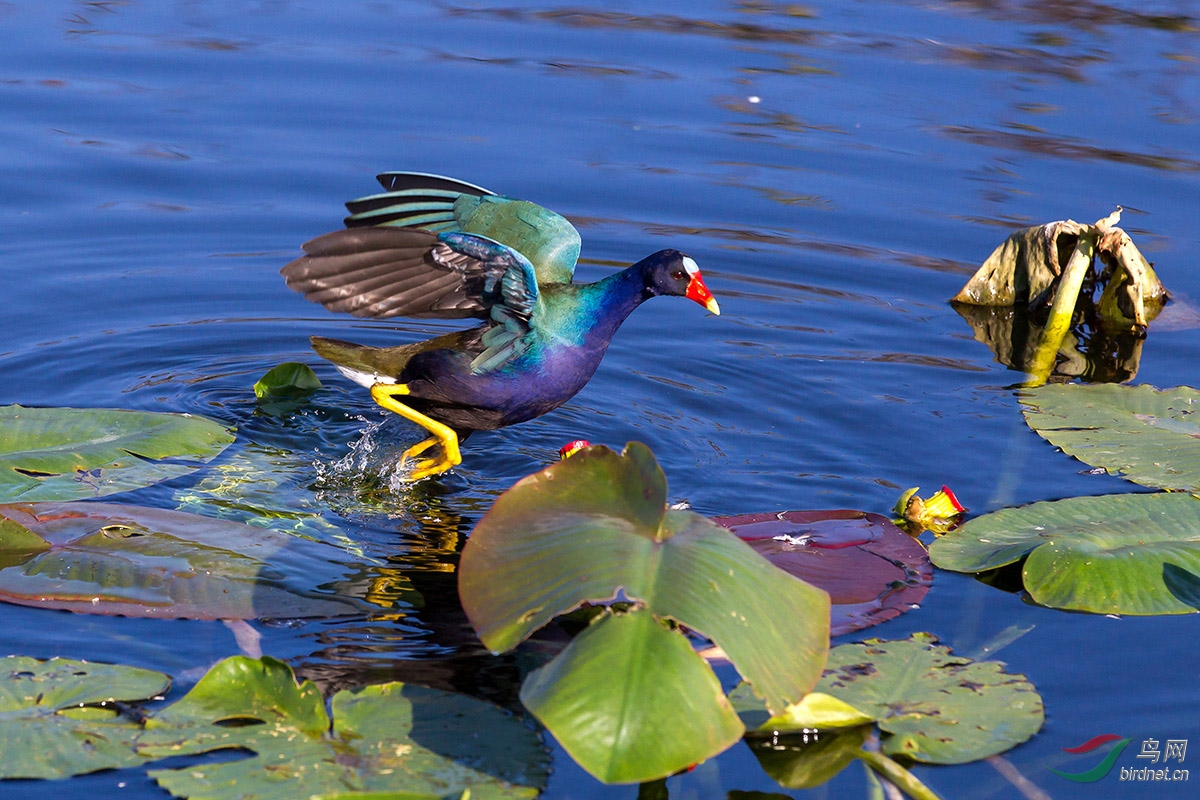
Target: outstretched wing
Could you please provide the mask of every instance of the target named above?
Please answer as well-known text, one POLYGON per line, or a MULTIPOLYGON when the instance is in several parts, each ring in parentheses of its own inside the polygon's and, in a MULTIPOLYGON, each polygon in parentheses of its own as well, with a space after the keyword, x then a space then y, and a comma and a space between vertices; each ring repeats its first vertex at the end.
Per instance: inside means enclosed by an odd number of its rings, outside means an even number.
POLYGON ((530 202, 496 195, 481 187, 441 176, 423 173, 389 172, 377 176, 385 192, 353 200, 346 204, 350 214, 344 220, 348 228, 375 226, 415 228, 436 232, 463 232, 483 236, 501 243, 524 255, 533 264, 537 280, 542 283, 570 283, 580 250, 580 238, 577 230, 561 215, 530 202))
POLYGON ((343 220, 347 228, 373 226, 416 227, 436 232, 462 230, 454 212, 455 202, 462 196, 494 196, 493 192, 471 184, 442 176, 423 173, 389 172, 376 176, 386 192, 355 199, 345 204, 350 214, 343 220))
POLYGON ((472 362, 474 372, 486 372, 497 368, 526 350, 529 321, 537 306, 539 294, 533 267, 521 253, 485 237, 459 232, 436 234, 421 229, 385 228, 339 230, 304 244, 305 256, 290 263, 281 270, 289 287, 330 310, 377 319, 395 316, 451 318, 474 317, 490 319, 491 324, 481 337, 483 349, 472 362))

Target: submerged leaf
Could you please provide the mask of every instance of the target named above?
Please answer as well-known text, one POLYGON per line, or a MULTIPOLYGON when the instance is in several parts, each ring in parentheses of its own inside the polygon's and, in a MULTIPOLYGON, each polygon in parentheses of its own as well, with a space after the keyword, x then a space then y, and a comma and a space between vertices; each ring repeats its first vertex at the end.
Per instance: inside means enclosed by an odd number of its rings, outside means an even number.
POLYGON ((1003 509, 974 519, 930 545, 931 559, 941 568, 964 572, 980 572, 1013 563, 1028 555, 1022 571, 1025 588, 1035 602, 1052 607, 1099 613, 1139 615, 1194 613, 1196 609, 1186 573, 1200 573, 1200 502, 1189 494, 1161 493, 1081 497, 1035 503, 1024 507, 1003 509))
POLYGON ((163 757, 233 748, 251 751, 252 757, 220 763, 149 772, 159 785, 177 796, 221 800, 249 797, 285 800, 300 797, 362 797, 439 798, 464 795, 491 800, 531 800, 546 786, 549 759, 535 734, 514 717, 489 704, 460 695, 393 682, 335 694, 332 700, 332 730, 320 691, 310 682, 297 684, 288 665, 273 659, 234 657, 218 663, 184 698, 151 718, 137 748, 144 757, 163 757))
POLYGON ((55 779, 102 770, 139 765, 146 760, 134 750, 133 741, 142 729, 135 721, 121 717, 112 708, 100 708, 97 704, 143 700, 165 692, 171 681, 162 673, 126 666, 98 664, 58 658, 45 661, 23 656, 10 656, 0 660, 0 742, 4 742, 0 759, 0 779, 29 778, 55 779))
POLYGON ((713 640, 775 711, 799 699, 817 680, 828 641, 829 603, 828 594, 775 568, 724 527, 692 512, 666 509, 666 479, 646 446, 631 442, 622 456, 604 447, 592 447, 520 481, 501 496, 475 528, 462 554, 458 584, 463 606, 484 643, 495 652, 510 649, 554 617, 587 602, 609 601, 620 595, 644 607, 661 620, 674 620, 713 640))
POLYGON ((1044 715, 1041 697, 1024 675, 1005 673, 999 661, 976 662, 953 655, 931 635, 918 633, 906 640, 892 641, 868 640, 860 644, 841 645, 831 650, 825 674, 815 690, 831 695, 874 718, 886 736, 882 743, 883 752, 929 763, 952 764, 965 763, 997 755, 1032 737, 1042 726, 1044 715))
POLYGON ((136 489, 193 472, 219 454, 235 439, 231 432, 217 422, 199 416, 111 409, 27 408, 14 405, 0 408, 0 502, 72 500, 90 498, 136 489))
POLYGON ((16 604, 96 614, 167 618, 232 619, 237 618, 334 616, 362 612, 366 606, 345 589, 363 568, 345 563, 347 555, 334 547, 241 524, 167 510, 102 503, 31 503, 0 506, 0 599, 16 604))
POLYGON ((530 675, 521 689, 521 700, 583 768, 602 781, 610 783, 642 782, 663 777, 724 751, 742 736, 743 727, 724 695, 716 676, 683 635, 665 628, 648 612, 640 610, 625 614, 605 614, 572 640, 562 654, 530 675))
POLYGON ((1026 421, 1037 433, 1065 452, 1087 463, 1145 486, 1188 491, 1200 491, 1200 391, 1184 386, 1159 391, 1152 386, 1096 385, 1047 385, 1020 394, 1026 421))
POLYGON ((714 522, 731 529, 775 566, 829 593, 831 601, 831 635, 840 635, 889 620, 914 608, 923 600, 932 582, 932 569, 924 546, 881 515, 847 510, 773 512, 713 518, 714 522))

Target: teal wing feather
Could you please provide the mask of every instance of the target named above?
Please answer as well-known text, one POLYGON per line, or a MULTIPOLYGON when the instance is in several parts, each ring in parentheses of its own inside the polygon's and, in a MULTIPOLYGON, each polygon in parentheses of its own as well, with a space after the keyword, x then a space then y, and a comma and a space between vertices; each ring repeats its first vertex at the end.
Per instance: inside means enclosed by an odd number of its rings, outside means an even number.
POLYGON ((357 199, 346 204, 350 214, 345 220, 346 227, 381 226, 418 228, 438 233, 462 232, 487 237, 520 253, 532 264, 537 280, 543 284, 571 282, 581 243, 578 231, 561 215, 530 202, 496 195, 481 187, 441 176, 419 173, 389 172, 377 176, 385 192, 357 199))
POLYGON ((500 242, 473 234, 449 232, 438 235, 439 241, 455 252, 485 266, 488 279, 484 287, 484 295, 490 303, 490 325, 479 338, 484 348, 470 363, 474 374, 488 373, 499 369, 528 350, 531 336, 530 320, 536 311, 540 297, 534 266, 522 253, 500 242))

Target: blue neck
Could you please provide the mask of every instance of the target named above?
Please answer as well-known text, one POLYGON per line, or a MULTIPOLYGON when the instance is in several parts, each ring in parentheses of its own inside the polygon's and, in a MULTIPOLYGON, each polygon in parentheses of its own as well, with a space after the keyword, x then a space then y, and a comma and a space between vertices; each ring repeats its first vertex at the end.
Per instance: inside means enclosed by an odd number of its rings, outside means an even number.
POLYGON ((633 311, 651 295, 645 290, 644 275, 637 264, 622 271, 611 275, 597 282, 580 287, 581 308, 593 322, 588 335, 593 341, 609 342, 620 326, 633 311))

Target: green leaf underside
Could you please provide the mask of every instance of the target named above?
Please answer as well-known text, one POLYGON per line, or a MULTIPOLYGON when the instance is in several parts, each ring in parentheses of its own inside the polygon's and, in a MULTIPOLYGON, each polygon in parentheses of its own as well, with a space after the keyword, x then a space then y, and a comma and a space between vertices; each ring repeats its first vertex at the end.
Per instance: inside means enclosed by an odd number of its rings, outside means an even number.
POLYGON ((234 657, 217 664, 184 698, 151 719, 138 747, 141 754, 157 758, 235 748, 250 750, 254 755, 237 761, 149 772, 159 785, 177 796, 201 799, 328 797, 456 797, 469 788, 472 797, 503 799, 536 797, 547 781, 548 757, 535 734, 517 719, 488 704, 464 696, 396 683, 338 692, 332 699, 332 733, 321 694, 311 681, 297 685, 288 666, 275 659, 234 657), (233 726, 216 724, 228 720, 262 723, 233 726))
POLYGON ((217 422, 199 416, 109 409, 27 408, 15 405, 0 408, 0 502, 69 500, 90 498, 136 489, 190 473, 217 456, 235 439, 231 432, 217 422))
POLYGON ((881 731, 888 733, 881 746, 888 755, 902 755, 926 763, 959 764, 995 756, 1032 737, 1041 728, 1044 718, 1041 696, 1023 675, 1006 673, 1001 662, 988 661, 978 662, 952 655, 948 647, 936 645, 936 636, 919 633, 906 640, 893 641, 867 640, 860 644, 841 645, 831 650, 825 673, 815 690, 835 697, 874 717, 881 731))
POLYGON ((641 782, 663 777, 722 752, 740 738, 744 729, 712 671, 681 633, 666 628, 645 610, 624 614, 606 614, 573 639, 563 653, 528 677, 521 691, 521 701, 551 732, 578 763, 597 778, 608 783, 641 782))
POLYGON ((1012 563, 1029 554, 1023 568, 1024 586, 1035 601, 1045 606, 1098 613, 1138 615, 1193 613, 1197 610, 1180 588, 1179 572, 1200 573, 1200 502, 1187 493, 1158 493, 1078 497, 1001 510, 972 520, 930 545, 930 554, 935 566, 961 572, 979 572, 1012 563))
POLYGON ((1147 385, 1133 386, 1110 384, 1078 385, 1046 385, 1020 394, 1026 421, 1037 433, 1065 452, 1086 463, 1145 486, 1186 491, 1200 491, 1200 392, 1190 387, 1178 387, 1161 391, 1147 385))
POLYGON ((322 384, 312 369, 303 363, 295 362, 286 362, 271 369, 256 382, 253 388, 257 398, 264 399, 271 397, 281 397, 294 396, 322 388, 322 384))
POLYGON ((133 741, 140 731, 138 724, 116 716, 114 710, 84 705, 118 701, 126 702, 146 699, 165 692, 171 682, 167 676, 150 670, 56 658, 47 661, 21 656, 10 656, 0 661, 0 778, 33 778, 54 779, 101 770, 140 765, 146 760, 134 750, 133 741))
POLYGON ((229 619, 320 617, 360 613, 364 607, 353 598, 322 587, 348 582, 355 569, 338 548, 238 523, 167 510, 88 502, 84 503, 32 503, 0 506, 0 599, 17 604, 99 614, 168 618, 229 619))
POLYGON ((714 640, 775 711, 800 698, 817 680, 828 641, 829 595, 773 567, 731 532, 697 514, 665 509, 666 479, 646 446, 631 442, 622 456, 602 447, 592 447, 523 480, 500 497, 474 530, 461 558, 459 588, 464 607, 484 643, 495 652, 509 650, 549 620, 586 602, 603 602, 620 594, 643 605, 661 620, 672 619, 714 640))

